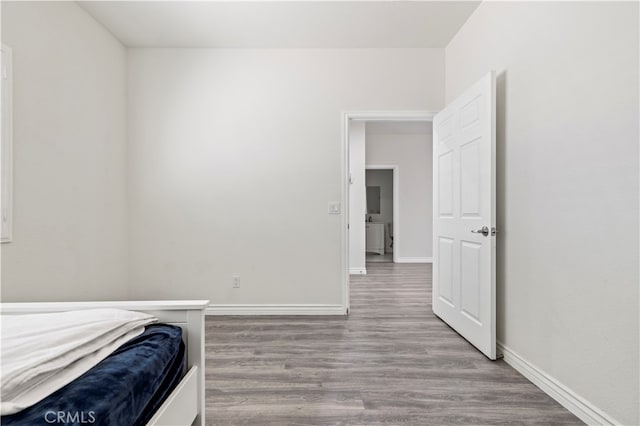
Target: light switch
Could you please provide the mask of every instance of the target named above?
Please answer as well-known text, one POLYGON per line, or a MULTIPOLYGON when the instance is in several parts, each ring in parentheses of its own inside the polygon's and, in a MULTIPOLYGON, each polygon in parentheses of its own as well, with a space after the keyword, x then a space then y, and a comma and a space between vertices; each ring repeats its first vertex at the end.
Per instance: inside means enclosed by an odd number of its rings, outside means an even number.
POLYGON ((340 202, 329 202, 328 209, 328 214, 330 214, 337 215, 341 213, 341 206, 340 202))

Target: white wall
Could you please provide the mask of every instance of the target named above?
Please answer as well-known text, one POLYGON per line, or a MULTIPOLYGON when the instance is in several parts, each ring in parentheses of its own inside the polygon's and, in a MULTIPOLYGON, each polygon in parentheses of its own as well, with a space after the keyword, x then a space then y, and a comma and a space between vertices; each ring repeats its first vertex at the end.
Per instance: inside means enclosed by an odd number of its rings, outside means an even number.
POLYGON ((443 106, 444 60, 442 49, 278 49, 274 50, 228 49, 129 49, 130 126, 129 171, 130 276, 134 298, 194 297, 211 299, 213 304, 311 304, 338 305, 342 303, 342 275, 348 265, 342 265, 341 216, 327 214, 327 202, 342 200, 342 112, 358 110, 437 110, 443 106), (241 287, 233 290, 230 275, 240 274, 241 287))
POLYGON ((418 262, 432 261, 432 142, 431 123, 409 122, 368 122, 366 126, 366 165, 399 165, 398 177, 399 195, 399 218, 394 218, 397 231, 394 240, 394 249, 398 262, 418 262))
POLYGON ((492 68, 498 72, 497 172, 498 188, 498 340, 622 424, 639 424, 638 267, 638 123, 638 3, 556 2, 483 2, 446 49, 446 92, 448 102, 492 68))
POLYGON ((125 225, 126 51, 108 32, 74 2, 8 2, 2 1, 2 42, 13 49, 14 187, 13 242, 2 244, 2 301, 101 300, 127 297, 125 225))
POLYGON ((349 170, 350 176, 349 195, 349 271, 353 274, 361 274, 366 272, 366 257, 365 253, 366 239, 364 218, 366 211, 366 186, 365 163, 365 121, 352 121, 348 123, 349 141, 349 170))

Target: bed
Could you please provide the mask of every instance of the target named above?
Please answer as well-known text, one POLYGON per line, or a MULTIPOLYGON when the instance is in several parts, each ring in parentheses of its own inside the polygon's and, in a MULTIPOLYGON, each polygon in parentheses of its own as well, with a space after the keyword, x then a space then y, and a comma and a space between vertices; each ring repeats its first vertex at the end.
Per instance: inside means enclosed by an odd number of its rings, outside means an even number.
MULTIPOLYGON (((137 374, 142 376, 155 369, 167 369, 158 380, 158 391, 151 395, 145 395, 147 409, 140 424, 153 425, 204 425, 204 309, 209 305, 207 300, 187 301, 153 301, 30 303, 0 303, 0 312, 3 318, 17 319, 16 315, 43 313, 78 312, 91 309, 104 310, 115 309, 139 312, 152 315, 162 324, 148 325, 143 333, 127 342, 92 369, 61 391, 74 386, 76 392, 83 392, 86 400, 93 401, 85 395, 90 395, 91 375, 102 369, 102 374, 114 374, 113 378, 106 387, 103 382, 100 393, 102 400, 93 402, 92 408, 103 404, 115 404, 113 397, 124 392, 142 392, 125 388, 123 377, 130 373, 133 378, 135 371, 123 364, 124 360, 132 357, 145 361, 137 374)), ((84 411, 80 413, 88 418, 70 418, 68 423, 94 423, 93 411, 84 411)), ((42 410, 47 409, 50 417, 44 421, 58 420, 53 412, 46 407, 52 402, 45 399, 39 403, 42 410)), ((106 423, 118 424, 118 419, 114 418, 106 423)), ((54 401, 59 395, 55 393, 48 398, 54 401)), ((3 417, 3 424, 12 417, 3 417)), ((115 411, 106 407, 105 412, 115 411)), ((22 413, 29 416, 28 409, 22 413)), ((16 419, 14 424, 21 424, 16 419)))

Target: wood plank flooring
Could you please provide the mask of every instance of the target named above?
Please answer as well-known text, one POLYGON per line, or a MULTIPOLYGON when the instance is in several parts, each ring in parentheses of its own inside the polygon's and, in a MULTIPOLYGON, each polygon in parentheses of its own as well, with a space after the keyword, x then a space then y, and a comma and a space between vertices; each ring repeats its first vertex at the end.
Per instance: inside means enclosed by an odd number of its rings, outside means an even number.
POLYGON ((431 313, 431 265, 374 263, 366 265, 369 275, 351 277, 351 313, 348 317, 206 317, 206 407, 207 425, 369 425, 388 424, 433 425, 559 425, 582 424, 579 420, 502 361, 491 362, 431 313))

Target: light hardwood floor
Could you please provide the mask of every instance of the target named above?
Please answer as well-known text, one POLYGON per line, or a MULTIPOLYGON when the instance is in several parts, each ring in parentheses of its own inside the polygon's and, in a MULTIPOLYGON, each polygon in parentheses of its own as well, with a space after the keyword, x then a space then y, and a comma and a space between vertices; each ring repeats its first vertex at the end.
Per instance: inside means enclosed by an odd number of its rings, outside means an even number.
POLYGON ((367 265, 368 276, 351 276, 351 314, 347 317, 208 317, 206 323, 206 406, 207 424, 232 425, 348 425, 406 424, 411 425, 533 425, 559 425, 582 424, 579 420, 502 361, 491 362, 431 313, 431 265, 377 263, 367 265))

